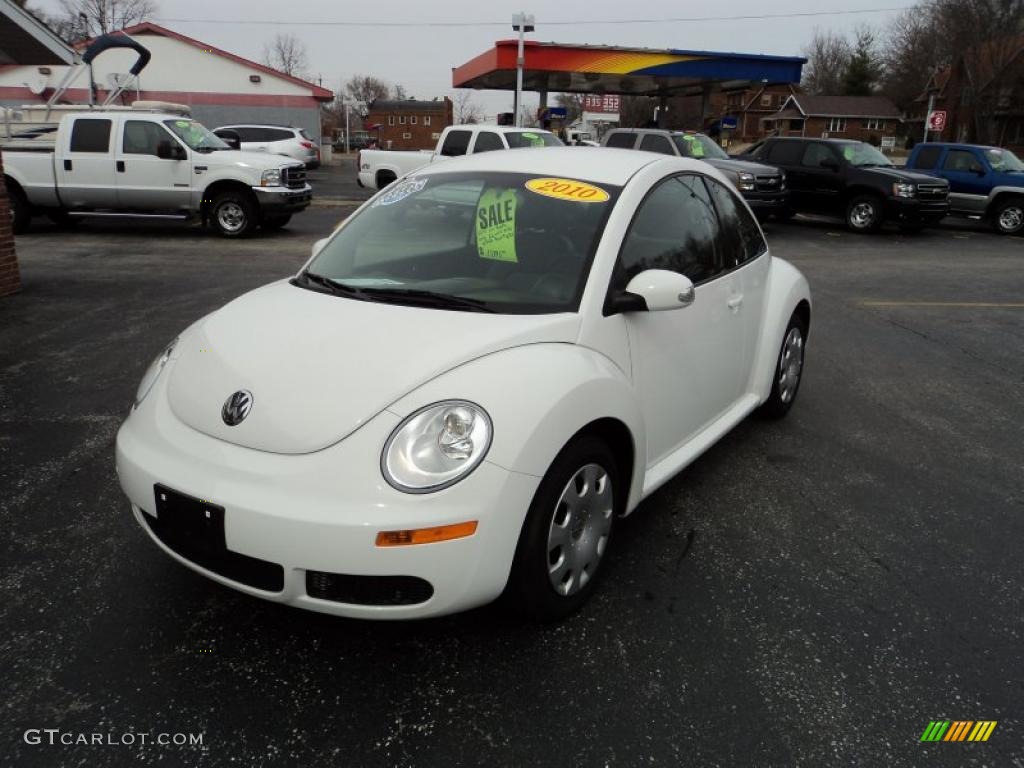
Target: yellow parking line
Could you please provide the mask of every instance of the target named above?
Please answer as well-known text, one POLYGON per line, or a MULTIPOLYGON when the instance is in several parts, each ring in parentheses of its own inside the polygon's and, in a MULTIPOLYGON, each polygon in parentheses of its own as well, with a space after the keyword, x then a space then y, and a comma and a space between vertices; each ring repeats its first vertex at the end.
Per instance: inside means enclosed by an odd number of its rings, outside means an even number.
POLYGON ((860 305, 871 307, 938 307, 961 308, 1013 308, 1024 309, 1024 302, 952 302, 930 301, 862 301, 860 305))

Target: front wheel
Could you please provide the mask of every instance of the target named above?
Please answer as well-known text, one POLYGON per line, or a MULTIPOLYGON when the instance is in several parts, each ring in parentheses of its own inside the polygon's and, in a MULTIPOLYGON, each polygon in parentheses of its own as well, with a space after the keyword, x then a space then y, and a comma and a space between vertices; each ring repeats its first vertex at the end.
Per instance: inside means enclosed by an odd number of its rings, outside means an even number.
POLYGON ((567 445, 557 457, 542 480, 532 502, 519 539, 505 596, 521 614, 540 621, 554 621, 573 614, 589 599, 606 556, 623 488, 620 484, 618 469, 611 451, 603 441, 593 436, 584 436, 567 445))
POLYGON ((211 218, 215 226, 222 236, 234 238, 246 237, 254 231, 257 225, 256 205, 243 191, 229 191, 220 194, 214 200, 210 210, 211 218))
POLYGON ((794 314, 791 318, 786 330, 775 370, 771 392, 761 409, 762 414, 769 418, 780 418, 786 415, 794 403, 802 378, 807 327, 800 317, 794 314))
POLYGON ((853 231, 862 233, 875 232, 881 227, 883 220, 882 202, 879 198, 869 195, 862 195, 854 198, 848 203, 846 214, 846 224, 853 231))
POLYGON ((28 229, 32 216, 32 210, 20 189, 12 189, 8 186, 8 193, 9 205, 11 213, 11 220, 12 232, 15 234, 22 234, 28 229))
POLYGON ((1000 203, 996 209, 993 221, 994 226, 997 232, 1009 235, 1020 234, 1024 229, 1024 198, 1011 198, 1000 203))

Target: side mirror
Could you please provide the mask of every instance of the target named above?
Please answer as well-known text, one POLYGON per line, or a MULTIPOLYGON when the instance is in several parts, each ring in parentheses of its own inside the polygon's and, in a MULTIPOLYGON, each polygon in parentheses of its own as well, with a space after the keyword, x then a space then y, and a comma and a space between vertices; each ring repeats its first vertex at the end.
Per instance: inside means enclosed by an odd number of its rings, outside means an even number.
POLYGON ((241 139, 240 135, 235 131, 231 130, 216 131, 215 134, 225 142, 232 150, 240 150, 241 139))
POLYGON ((330 239, 329 237, 325 237, 316 241, 313 245, 311 251, 311 256, 315 257, 320 252, 330 239))
POLYGON ((838 171, 840 167, 838 162, 834 159, 830 158, 824 158, 819 163, 819 167, 827 169, 834 171, 838 171))
POLYGON ((691 280, 685 276, 669 270, 651 269, 640 273, 630 280, 624 292, 612 297, 609 308, 612 313, 640 311, 663 311, 683 308, 692 304, 695 299, 695 289, 691 280))

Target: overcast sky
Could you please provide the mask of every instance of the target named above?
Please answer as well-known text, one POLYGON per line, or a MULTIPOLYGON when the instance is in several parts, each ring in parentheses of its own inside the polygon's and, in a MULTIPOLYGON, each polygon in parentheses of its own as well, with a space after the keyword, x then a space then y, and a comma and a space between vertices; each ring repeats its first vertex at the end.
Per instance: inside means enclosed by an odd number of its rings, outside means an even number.
MULTIPOLYGON (((376 3, 329 0, 158 0, 159 10, 154 22, 245 57, 260 61, 262 48, 279 31, 293 33, 306 43, 312 77, 333 90, 354 73, 372 74, 405 87, 409 95, 423 99, 452 94, 451 70, 492 46, 495 40, 514 37, 510 16, 521 9, 534 15, 537 29, 527 37, 546 41, 786 55, 799 55, 816 28, 850 31, 865 22, 883 31, 896 11, 777 19, 657 23, 553 24, 559 22, 830 12, 909 6, 911 0, 795 0, 770 4, 760 0, 732 0, 728 3, 669 0, 641 0, 533 1, 532 5, 502 0, 391 0, 376 3), (478 26, 444 27, 360 27, 330 26, 330 22, 482 23, 478 26), (265 21, 272 24, 235 23, 265 21)), ((511 93, 483 91, 479 98, 490 114, 511 109, 511 93)), ((29 4, 54 13, 58 9, 58 0, 36 0, 29 4)))

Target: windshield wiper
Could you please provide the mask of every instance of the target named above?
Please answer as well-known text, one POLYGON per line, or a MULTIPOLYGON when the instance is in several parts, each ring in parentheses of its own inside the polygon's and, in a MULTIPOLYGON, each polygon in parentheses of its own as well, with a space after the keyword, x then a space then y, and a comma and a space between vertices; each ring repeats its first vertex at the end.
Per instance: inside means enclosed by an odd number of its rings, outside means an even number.
POLYGON ((325 276, 314 273, 307 270, 300 273, 297 277, 292 280, 292 284, 298 284, 299 282, 312 283, 322 289, 327 289, 322 291, 336 295, 342 295, 365 300, 364 290, 347 285, 344 283, 325 276))
POLYGON ((495 312, 481 300, 424 290, 415 289, 366 288, 361 290, 371 300, 376 300, 420 306, 490 313, 495 312))

